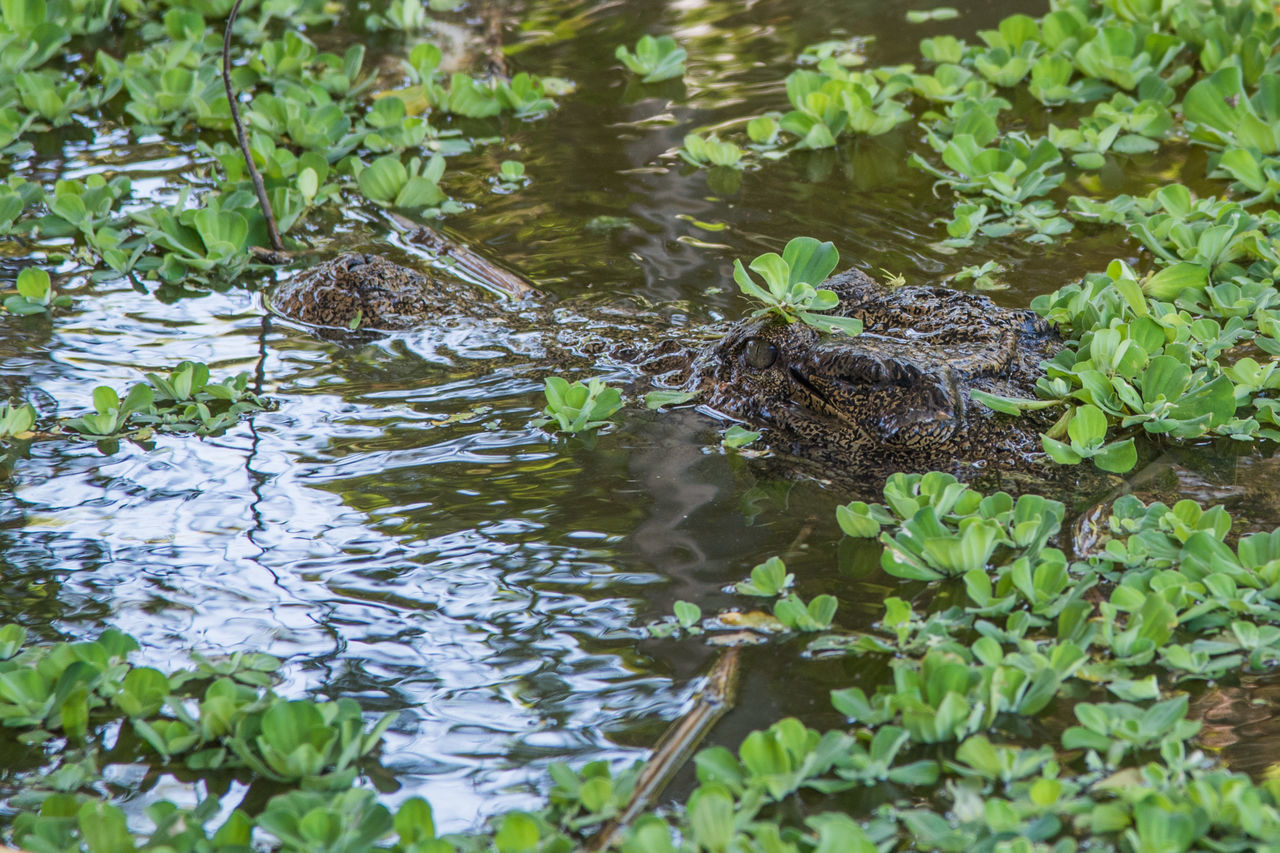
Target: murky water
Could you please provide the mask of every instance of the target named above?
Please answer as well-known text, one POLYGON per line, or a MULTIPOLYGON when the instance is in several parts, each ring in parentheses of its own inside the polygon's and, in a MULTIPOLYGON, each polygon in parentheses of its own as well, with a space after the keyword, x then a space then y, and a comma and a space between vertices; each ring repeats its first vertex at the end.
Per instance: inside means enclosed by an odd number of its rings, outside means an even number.
MULTIPOLYGON (((360 342, 328 340, 268 318, 250 286, 166 304, 118 282, 69 280, 76 310, 50 320, 8 318, 0 327, 0 375, 7 393, 87 403, 93 385, 136 382, 142 372, 200 359, 221 375, 247 369, 280 405, 216 439, 159 438, 151 451, 125 444, 112 456, 73 442, 37 444, 15 465, 0 495, 0 620, 23 622, 38 636, 77 636, 111 624, 139 637, 145 661, 168 667, 182 651, 266 651, 286 659, 286 692, 355 696, 371 709, 399 711, 382 761, 400 787, 388 799, 426 794, 447 830, 536 797, 548 761, 635 760, 684 707, 693 681, 714 654, 698 641, 646 640, 642 626, 684 598, 710 612, 744 603, 725 589, 770 554, 784 556, 803 596, 836 593, 843 626, 866 624, 896 584, 840 539, 832 511, 848 495, 719 448, 718 424, 693 410, 657 415, 631 405, 598 441, 554 440, 527 425, 540 406, 543 376, 583 370, 547 364, 530 336, 462 324, 360 342)), ((906 166, 920 136, 914 128, 777 163, 744 175, 738 188, 716 187, 670 154, 687 131, 786 105, 781 83, 803 45, 835 35, 872 35, 871 63, 910 61, 919 38, 945 30, 969 34, 1013 11, 1043 12, 1038 3, 961 3, 958 21, 910 28, 898 5, 856 0, 824 4, 673 1, 527 4, 511 10, 512 68, 569 77, 579 89, 545 120, 507 124, 505 144, 456 160, 446 186, 476 207, 446 224, 475 249, 526 275, 567 305, 630 297, 698 322, 739 315, 729 267, 802 233, 834 241, 848 264, 903 273, 911 283, 937 283, 967 264, 1001 260, 1014 287, 995 298, 1016 306, 1137 249, 1108 234, 1081 234, 1048 249, 1010 241, 956 254, 936 246, 950 202, 933 198, 927 176, 906 166), (686 82, 641 88, 614 64, 613 48, 648 31, 673 33, 690 51, 686 82), (506 196, 490 192, 484 178, 512 155, 525 163, 532 185, 506 196), (601 233, 587 227, 598 216, 626 218, 627 227, 601 233)), ((716 732, 726 744, 786 713, 820 726, 835 723, 826 691, 862 678, 848 661, 798 659, 795 646, 774 644, 746 650, 742 690, 749 698, 716 732)), ((1200 449, 1170 456, 1142 485, 1227 504, 1249 529, 1276 525, 1275 462, 1236 447, 1243 459, 1200 449)), ((196 167, 194 151, 116 134, 43 139, 40 156, 17 171, 42 178, 127 171, 139 196, 196 167)), ((324 255, 349 246, 422 255, 372 210, 351 209, 341 222, 315 220, 308 236, 324 255)), ((1133 164, 1137 187, 1178 167, 1168 161, 1133 164)), ((380 37, 385 50, 402 49, 401 37, 380 37)))

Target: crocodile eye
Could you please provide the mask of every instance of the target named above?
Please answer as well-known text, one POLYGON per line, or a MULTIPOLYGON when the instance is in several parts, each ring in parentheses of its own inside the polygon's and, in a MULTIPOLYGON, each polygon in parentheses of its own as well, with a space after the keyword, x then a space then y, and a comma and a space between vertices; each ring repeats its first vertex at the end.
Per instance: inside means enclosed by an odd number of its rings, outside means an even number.
POLYGON ((747 364, 754 368, 763 369, 770 367, 777 360, 778 350, 775 345, 761 338, 751 338, 746 343, 744 349, 744 357, 747 364))

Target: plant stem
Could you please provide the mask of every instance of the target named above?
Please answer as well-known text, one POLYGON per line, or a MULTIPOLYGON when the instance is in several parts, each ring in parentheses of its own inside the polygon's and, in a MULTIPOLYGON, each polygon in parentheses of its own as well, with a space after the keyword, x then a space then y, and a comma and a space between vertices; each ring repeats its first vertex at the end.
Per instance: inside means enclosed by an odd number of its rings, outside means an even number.
POLYGON ((233 26, 243 0, 236 0, 229 14, 224 35, 222 55, 222 76, 232 119, 241 151, 252 180, 266 223, 268 234, 272 249, 278 252, 285 252, 262 178, 254 163, 239 112, 230 77, 230 48, 233 26))

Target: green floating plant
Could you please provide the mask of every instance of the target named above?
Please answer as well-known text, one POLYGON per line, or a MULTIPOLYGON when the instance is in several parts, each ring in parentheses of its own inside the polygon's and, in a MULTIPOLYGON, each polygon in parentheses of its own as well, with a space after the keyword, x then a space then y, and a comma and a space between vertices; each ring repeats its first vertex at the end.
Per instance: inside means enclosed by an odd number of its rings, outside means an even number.
POLYGON ((1066 426, 1068 442, 1063 442, 1045 435, 1041 437, 1044 450, 1055 461, 1061 464, 1077 464, 1084 459, 1093 459, 1099 469, 1114 472, 1126 472, 1133 468, 1138 460, 1133 438, 1106 442, 1108 423, 1105 414, 1095 406, 1087 404, 1074 409, 1066 426))
POLYGON ((606 386, 603 379, 595 376, 585 384, 578 380, 571 384, 561 377, 550 377, 545 380, 544 390, 547 403, 543 417, 533 421, 537 427, 555 423, 557 431, 570 434, 592 430, 610 423, 608 419, 622 407, 621 393, 616 389, 606 386))
POLYGON ((724 432, 722 439, 722 445, 729 448, 741 448, 758 440, 761 436, 760 432, 746 428, 735 423, 724 432))
POLYGON ((500 164, 499 176, 502 181, 513 183, 520 183, 526 180, 525 173, 525 168, 523 164, 517 161, 505 160, 500 164))
POLYGON ((734 263, 734 279, 743 293, 764 305, 751 313, 753 317, 773 313, 790 323, 801 321, 821 331, 856 335, 862 332, 862 321, 856 318, 820 314, 837 307, 839 300, 834 291, 816 287, 828 278, 839 262, 839 255, 832 242, 821 242, 809 237, 797 237, 788 242, 781 256, 775 253, 760 255, 750 263, 750 269, 763 277, 767 290, 757 284, 738 259, 734 263))
POLYGON ((220 433, 236 423, 242 416, 265 409, 268 403, 248 389, 249 374, 245 373, 212 383, 208 367, 202 363, 182 362, 166 377, 151 373, 147 374, 148 382, 135 384, 122 399, 110 386, 99 386, 93 390, 94 412, 63 422, 65 430, 96 439, 116 437, 132 430, 148 430, 205 435, 220 433))
POLYGON ((369 730, 365 729, 360 706, 351 699, 341 699, 336 702, 319 703, 309 700, 283 701, 274 703, 263 712, 250 714, 241 718, 228 742, 231 749, 246 765, 263 777, 281 782, 307 780, 311 786, 337 788, 350 786, 356 775, 356 762, 374 749, 393 720, 394 714, 386 714, 369 730))
POLYGON ((357 182, 363 194, 372 201, 389 206, 408 209, 416 209, 441 205, 447 198, 438 185, 445 168, 444 158, 439 155, 432 157, 424 167, 420 158, 412 158, 407 168, 396 155, 385 155, 357 173, 357 182))
POLYGON ((801 632, 816 632, 830 629, 838 604, 835 597, 827 594, 818 595, 807 604, 798 596, 792 593, 774 602, 773 615, 784 627, 801 632))
POLYGON ((683 147, 678 152, 681 158, 694 166, 704 166, 708 165, 743 169, 745 152, 735 143, 720 140, 713 134, 704 137, 697 134, 689 134, 685 136, 683 147))
POLYGON ((932 21, 940 21, 951 20, 959 17, 959 11, 952 7, 939 7, 928 10, 911 10, 906 13, 906 20, 911 23, 924 23, 932 21))
POLYGON ((667 406, 679 405, 694 400, 699 396, 699 392, 689 392, 665 390, 657 390, 646 393, 644 400, 647 409, 657 410, 667 406))
POLYGON ((1228 64, 1189 89, 1183 101, 1183 110, 1193 138, 1216 147, 1233 147, 1252 150, 1264 155, 1280 153, 1280 82, 1273 73, 1261 79, 1256 93, 1251 97, 1244 89, 1241 68, 1228 64))
POLYGON ((737 583, 735 589, 739 594, 764 597, 774 597, 780 595, 794 584, 794 574, 787 572, 786 567, 782 560, 775 556, 752 568, 749 580, 737 583))
POLYGON ((151 386, 139 383, 133 386, 122 401, 115 389, 105 386, 99 386, 93 390, 94 412, 68 421, 64 424, 65 428, 89 437, 104 438, 114 436, 124 431, 131 416, 152 409, 153 393, 151 386))
POLYGON ((655 38, 648 34, 639 39, 633 52, 622 45, 618 46, 615 52, 615 57, 634 73, 641 76, 643 83, 652 83, 683 76, 685 70, 684 63, 688 52, 678 45, 672 37, 665 35, 655 38))
POLYGON ((185 281, 192 274, 232 276, 247 265, 251 221, 256 224, 262 221, 261 214, 252 207, 252 195, 236 193, 205 198, 203 208, 187 207, 189 192, 185 187, 171 206, 157 206, 131 213, 130 217, 139 225, 145 239, 153 249, 162 250, 162 260, 157 270, 162 279, 169 282, 185 281))
POLYGON ((673 611, 678 627, 685 632, 693 634, 703 633, 700 625, 702 614, 701 608, 696 604, 678 599, 673 605, 673 611))
POLYGON ((28 437, 36 421, 36 412, 30 404, 14 405, 7 401, 2 401, 0 405, 0 440, 28 437))
POLYGON ((787 96, 794 108, 780 119, 781 129, 799 138, 796 148, 820 149, 833 147, 841 134, 848 132, 872 136, 884 134, 910 118, 910 113, 897 97, 908 89, 911 80, 906 74, 878 75, 869 72, 851 71, 831 58, 820 63, 818 71, 796 70, 786 80, 787 96))
POLYGON ((70 297, 65 295, 56 295, 47 271, 33 267, 26 267, 17 275, 16 286, 17 293, 6 297, 3 303, 4 309, 11 314, 26 315, 48 313, 54 308, 68 308, 71 303, 70 297))

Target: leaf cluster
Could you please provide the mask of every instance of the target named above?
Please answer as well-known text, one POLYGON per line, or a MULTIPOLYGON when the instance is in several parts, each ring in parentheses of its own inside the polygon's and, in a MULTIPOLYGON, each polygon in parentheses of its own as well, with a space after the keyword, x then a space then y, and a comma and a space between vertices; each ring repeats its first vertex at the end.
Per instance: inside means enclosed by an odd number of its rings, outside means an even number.
POLYGON ((118 437, 133 432, 144 434, 155 431, 209 435, 222 433, 244 416, 267 408, 268 402, 248 389, 249 376, 245 373, 216 382, 210 382, 210 370, 204 364, 186 361, 174 368, 167 377, 152 373, 147 374, 147 382, 134 384, 122 399, 116 390, 108 386, 99 386, 93 390, 93 411, 62 422, 63 430, 98 440, 118 437))
POLYGON ((788 242, 781 256, 775 253, 767 253, 756 258, 748 266, 766 282, 764 288, 757 284, 738 259, 734 264, 734 279, 743 293, 764 306, 755 310, 751 316, 774 314, 789 323, 801 321, 823 332, 857 335, 863 330, 860 319, 823 314, 838 306, 838 297, 834 292, 817 286, 827 279, 838 264, 839 255, 833 244, 806 237, 797 237, 788 242))
POLYGON ((584 384, 580 380, 571 383, 560 377, 550 377, 545 380, 544 389, 547 404, 543 412, 544 417, 535 421, 535 425, 542 426, 554 423, 558 432, 572 434, 593 430, 609 424, 609 418, 623 406, 621 395, 617 389, 608 387, 600 377, 594 377, 584 384))
POLYGON ((653 83, 674 78, 682 77, 685 71, 684 63, 688 52, 678 45, 671 36, 665 35, 657 37, 646 35, 639 39, 633 51, 621 44, 616 48, 615 57, 633 73, 639 75, 643 83, 653 83))

